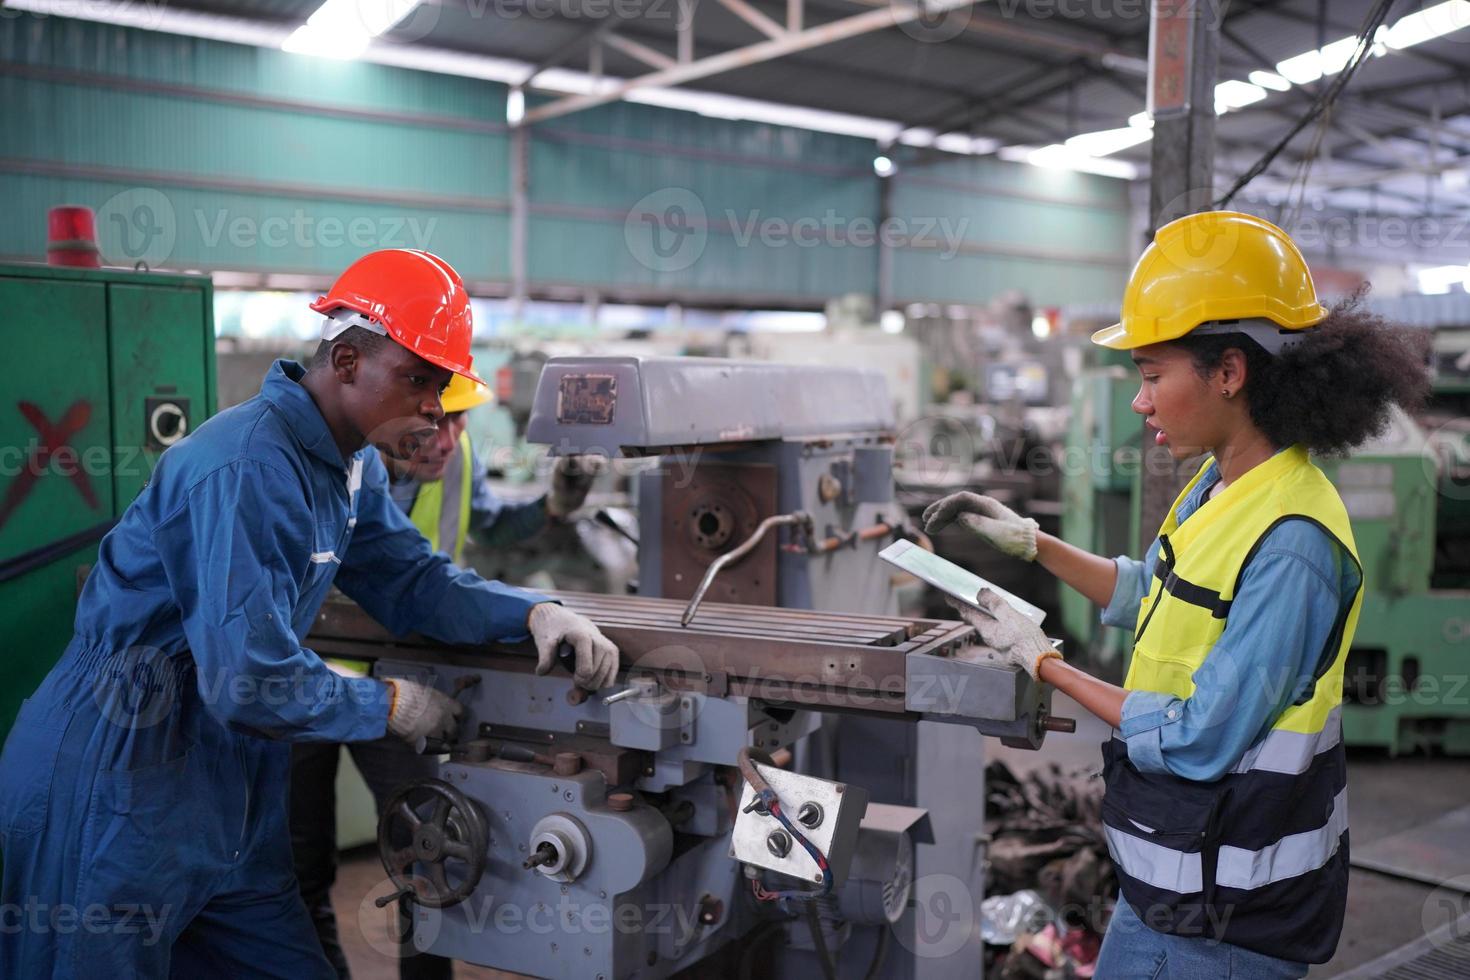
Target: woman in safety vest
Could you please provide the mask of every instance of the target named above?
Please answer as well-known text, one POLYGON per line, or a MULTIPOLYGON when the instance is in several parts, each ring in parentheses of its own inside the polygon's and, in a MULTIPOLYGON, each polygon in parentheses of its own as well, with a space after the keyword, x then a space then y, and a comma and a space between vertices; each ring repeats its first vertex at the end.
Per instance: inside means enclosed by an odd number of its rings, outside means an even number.
POLYGON ((1038 627, 987 590, 960 612, 986 643, 1039 680, 1061 689, 1116 730, 1104 747, 1104 828, 1122 889, 1097 965, 1098 978, 1294 978, 1333 956, 1343 924, 1348 878, 1346 771, 1339 712, 1345 663, 1362 603, 1363 578, 1345 505, 1308 454, 1342 454, 1386 426, 1391 402, 1412 408, 1428 390, 1422 336, 1391 328, 1352 298, 1330 309, 1320 305, 1303 255, 1282 230, 1262 219, 1236 212, 1205 212, 1161 227, 1130 275, 1118 324, 1093 334, 1095 344, 1130 351, 1143 381, 1132 406, 1175 460, 1210 454, 1171 507, 1144 561, 1096 556, 1056 539, 988 496, 959 492, 936 503, 924 514, 929 534, 956 521, 1004 553, 1040 564, 1101 607, 1104 624, 1134 630, 1135 646, 1123 688, 1107 684, 1064 663, 1038 627))

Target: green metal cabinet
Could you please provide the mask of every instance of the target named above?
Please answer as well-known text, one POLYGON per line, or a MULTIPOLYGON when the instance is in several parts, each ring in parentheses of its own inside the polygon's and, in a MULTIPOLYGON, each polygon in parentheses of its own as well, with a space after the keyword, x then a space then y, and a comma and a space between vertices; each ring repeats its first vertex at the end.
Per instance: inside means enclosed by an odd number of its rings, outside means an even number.
POLYGON ((206 277, 0 264, 0 332, 12 363, 0 402, 0 633, 6 683, 0 691, 0 738, 7 734, 22 700, 34 690, 71 638, 79 567, 94 562, 98 542, 144 486, 161 453, 215 411, 215 372, 211 282, 206 277))

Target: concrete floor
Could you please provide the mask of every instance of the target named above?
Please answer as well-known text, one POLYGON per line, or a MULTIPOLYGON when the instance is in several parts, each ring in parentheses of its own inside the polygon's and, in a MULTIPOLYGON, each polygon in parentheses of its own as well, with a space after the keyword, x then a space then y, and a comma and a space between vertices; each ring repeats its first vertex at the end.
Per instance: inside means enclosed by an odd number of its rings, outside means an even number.
MULTIPOLYGON (((1348 753, 1352 838, 1355 848, 1427 822, 1454 808, 1470 805, 1470 760, 1406 758, 1388 759, 1379 753, 1348 753)), ((1337 954, 1331 963, 1312 969, 1309 980, 1326 980, 1413 941, 1470 910, 1470 899, 1437 891, 1428 886, 1357 868, 1352 870, 1346 923, 1337 954)), ((341 932, 355 980, 395 980, 397 963, 387 954, 386 913, 373 908, 372 899, 387 890, 376 854, 368 848, 345 855, 333 895, 341 932)), ((986 742, 988 757, 1002 759, 1016 771, 1057 763, 1066 771, 1100 769, 1098 746, 1107 733, 1107 727, 1058 694, 1053 711, 1078 720, 1078 732, 1070 735, 1052 734, 1040 752, 1006 749, 991 739, 986 742)), ((457 963, 454 974, 462 980, 498 980, 512 975, 457 963)))

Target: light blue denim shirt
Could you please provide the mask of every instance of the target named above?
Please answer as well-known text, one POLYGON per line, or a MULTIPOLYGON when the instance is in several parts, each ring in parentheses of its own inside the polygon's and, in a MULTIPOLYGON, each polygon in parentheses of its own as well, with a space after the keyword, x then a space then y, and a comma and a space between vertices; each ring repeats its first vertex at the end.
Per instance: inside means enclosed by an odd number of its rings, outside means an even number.
MULTIPOLYGON (((1352 601, 1362 577, 1348 552, 1319 527, 1305 520, 1289 520, 1273 528, 1245 569, 1224 630, 1193 677, 1195 692, 1187 699, 1150 691, 1130 691, 1122 707, 1120 733, 1127 742, 1129 759, 1140 771, 1171 774, 1196 781, 1213 781, 1229 771, 1313 681, 1321 657, 1336 655, 1323 649, 1339 616, 1352 601)), ((1114 594, 1100 617, 1104 625, 1135 630, 1141 600, 1148 592, 1160 548, 1156 538, 1142 563, 1126 556, 1114 558, 1118 574, 1114 594)), ((1220 475, 1214 462, 1178 510, 1181 525, 1200 507, 1220 475)))

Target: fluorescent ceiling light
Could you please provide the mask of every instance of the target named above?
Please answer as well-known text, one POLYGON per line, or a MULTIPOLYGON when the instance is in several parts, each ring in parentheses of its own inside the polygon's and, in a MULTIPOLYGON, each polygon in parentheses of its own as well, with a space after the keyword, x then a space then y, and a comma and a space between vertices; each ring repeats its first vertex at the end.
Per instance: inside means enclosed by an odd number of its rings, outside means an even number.
POLYGON ((308 18, 306 23, 294 31, 281 45, 282 49, 291 53, 347 59, 360 57, 373 38, 380 36, 409 15, 419 4, 420 0, 326 0, 308 18))
POLYGON ((1264 100, 1268 94, 1266 89, 1256 84, 1233 79, 1217 84, 1214 94, 1215 102, 1215 112, 1219 114, 1264 100))
POLYGON ((1257 70, 1249 73, 1248 78, 1249 82, 1266 89, 1281 92, 1289 91, 1292 86, 1291 82, 1279 75, 1271 72, 1257 70))
MULTIPOLYGON (((1347 65, 1358 45, 1358 37, 1350 36, 1332 42, 1319 49, 1311 50, 1284 60, 1276 65, 1277 73, 1296 85, 1308 84, 1326 76, 1338 73, 1347 65)), ((1376 41, 1369 46, 1368 57, 1382 56, 1388 50, 1381 41, 1376 41)), ((1385 37, 1387 33, 1380 29, 1379 38, 1385 37)))
POLYGON ((1470 267, 1463 265, 1450 265, 1420 269, 1417 274, 1419 289, 1421 293, 1432 295, 1448 294, 1454 286, 1464 286, 1470 278, 1470 267))
POLYGON ((972 138, 968 134, 962 133, 946 133, 937 137, 933 143, 936 148, 949 152, 961 154, 968 154, 972 152, 973 144, 972 138))
POLYGON ((1470 27, 1470 3, 1465 0, 1451 0, 1406 16, 1398 21, 1382 35, 1382 41, 1389 49, 1400 50, 1470 27))
POLYGON ((511 125, 518 125, 523 118, 525 111, 525 99, 523 90, 514 87, 507 95, 506 110, 507 122, 511 125))
POLYGON ((894 165, 891 159, 887 156, 879 155, 873 159, 873 167, 875 174, 881 177, 886 177, 891 175, 894 171, 894 165))
POLYGON ((912 128, 901 131, 897 138, 898 142, 904 145, 919 147, 928 147, 933 145, 937 135, 933 130, 922 128, 912 128))
POLYGON ((1152 138, 1151 131, 1140 127, 1129 126, 1120 128, 1081 134, 1067 139, 1064 144, 1069 150, 1073 150, 1095 157, 1105 156, 1148 141, 1152 138))
POLYGON ((1002 147, 997 154, 1003 159, 1025 162, 1042 168, 1071 170, 1130 180, 1136 178, 1139 169, 1128 161, 1095 158, 1081 151, 1059 144, 1040 147, 1018 146, 1002 147))

